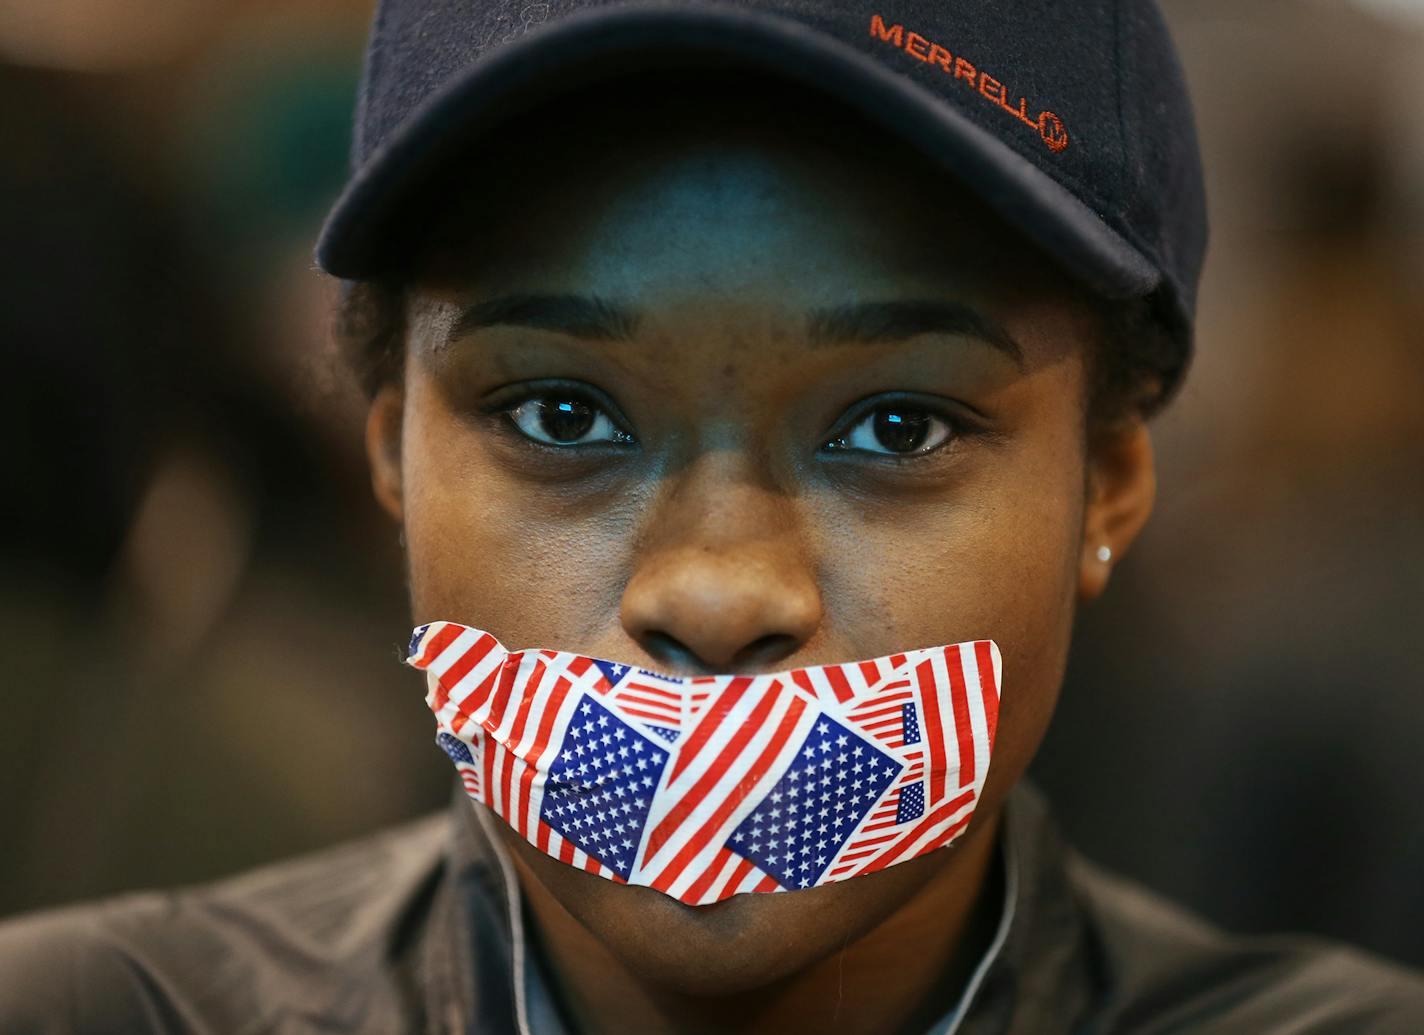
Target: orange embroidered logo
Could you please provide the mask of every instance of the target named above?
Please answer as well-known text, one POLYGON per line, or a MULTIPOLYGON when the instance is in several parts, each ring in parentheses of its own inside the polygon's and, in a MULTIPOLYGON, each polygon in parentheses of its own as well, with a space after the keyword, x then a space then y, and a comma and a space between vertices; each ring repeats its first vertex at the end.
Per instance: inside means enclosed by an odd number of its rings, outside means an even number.
POLYGON ((905 31, 901 24, 887 25, 879 13, 871 15, 869 32, 871 36, 893 45, 925 63, 935 65, 956 81, 963 80, 969 87, 1010 115, 1037 131, 1044 144, 1055 153, 1061 152, 1069 146, 1069 136, 1063 120, 1051 111, 1041 110, 1035 119, 1028 115, 1029 105, 1026 97, 1020 96, 1016 105, 1008 101, 1009 94, 1005 85, 961 56, 955 56, 946 48, 912 31, 905 31))

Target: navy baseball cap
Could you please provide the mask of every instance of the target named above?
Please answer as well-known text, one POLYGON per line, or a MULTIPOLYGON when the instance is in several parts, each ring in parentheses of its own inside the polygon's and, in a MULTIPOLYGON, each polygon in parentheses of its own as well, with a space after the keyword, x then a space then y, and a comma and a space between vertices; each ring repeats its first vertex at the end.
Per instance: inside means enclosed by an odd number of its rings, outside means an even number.
POLYGON ((1162 16, 1149 0, 556 0, 378 0, 359 90, 350 179, 326 220, 315 250, 319 267, 341 279, 377 279, 393 267, 409 209, 451 163, 500 123, 537 115, 539 105, 605 78, 648 67, 675 79, 680 69, 713 64, 770 72, 824 92, 912 142, 1103 299, 1148 298, 1181 346, 1183 368, 1191 349, 1195 299, 1207 238, 1204 185, 1191 105, 1178 59, 1162 16))

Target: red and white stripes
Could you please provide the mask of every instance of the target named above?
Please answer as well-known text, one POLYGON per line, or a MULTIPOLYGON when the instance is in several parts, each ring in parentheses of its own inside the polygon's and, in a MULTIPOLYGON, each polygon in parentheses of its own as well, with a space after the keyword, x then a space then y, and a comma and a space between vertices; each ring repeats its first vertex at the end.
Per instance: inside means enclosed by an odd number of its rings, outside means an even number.
MULTIPOLYGON (((621 738, 643 738, 650 754, 666 759, 640 803, 636 860, 626 881, 649 886, 690 904, 707 904, 743 892, 787 890, 730 842, 740 823, 758 824, 774 792, 819 721, 832 719, 880 759, 887 756, 899 767, 876 801, 868 797, 853 831, 837 843, 818 884, 877 871, 948 844, 967 827, 984 782, 997 724, 1001 661, 998 648, 990 639, 915 650, 862 661, 808 667, 773 674, 716 676, 682 680, 565 652, 533 649, 510 652, 485 631, 439 621, 417 630, 408 663, 427 673, 427 700, 440 729, 469 746, 473 764, 457 763, 465 789, 544 853, 612 880, 624 880, 586 839, 581 847, 540 816, 550 769, 561 754, 575 709, 587 696, 608 709, 621 738)), ((852 757, 843 757, 848 788, 852 757)))

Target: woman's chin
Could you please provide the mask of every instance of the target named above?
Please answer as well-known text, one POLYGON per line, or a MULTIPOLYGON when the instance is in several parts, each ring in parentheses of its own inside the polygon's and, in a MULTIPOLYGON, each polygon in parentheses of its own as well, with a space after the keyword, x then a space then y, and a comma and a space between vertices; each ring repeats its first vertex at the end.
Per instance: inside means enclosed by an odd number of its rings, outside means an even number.
POLYGON ((688 995, 726 996, 765 986, 815 965, 885 920, 916 893, 955 853, 938 852, 868 876, 799 891, 739 894, 710 905, 690 906, 651 888, 618 884, 552 859, 511 832, 501 831, 504 844, 513 850, 530 906, 542 926, 557 925, 580 940, 583 952, 606 953, 643 981, 688 995))

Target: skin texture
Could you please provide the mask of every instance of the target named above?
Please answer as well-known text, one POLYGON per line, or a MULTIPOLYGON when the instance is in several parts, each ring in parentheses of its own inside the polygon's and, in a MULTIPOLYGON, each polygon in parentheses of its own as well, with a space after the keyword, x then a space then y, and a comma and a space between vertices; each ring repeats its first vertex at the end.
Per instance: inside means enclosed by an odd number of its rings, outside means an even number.
POLYGON ((1104 544, 1120 560, 1150 513, 1154 488, 1151 442, 1140 421, 1091 441, 1085 433, 1085 360, 1099 325, 1077 290, 1045 256, 908 147, 793 94, 726 118, 739 96, 728 88, 703 96, 691 89, 675 104, 642 103, 635 118, 597 117, 637 101, 606 98, 491 146, 495 160, 463 167, 442 196, 420 264, 411 271, 404 381, 381 389, 371 407, 367 441, 377 498, 404 525, 414 621, 454 620, 488 629, 509 647, 558 647, 678 674, 773 671, 990 636, 1003 650, 1001 723, 984 795, 967 833, 951 847, 864 878, 798 893, 739 896, 711 907, 689 908, 651 889, 622 887, 544 857, 500 823, 563 1008, 581 1031, 919 1031, 951 1007, 997 923, 1002 891, 995 856, 999 809, 1042 739, 1060 687, 1077 603, 1101 593, 1111 567, 1096 556, 1104 544), (806 315, 819 307, 922 299, 969 308, 1018 343, 1018 360, 965 329, 851 341, 816 335, 806 315), (621 340, 601 340, 585 326, 459 326, 462 309, 512 292, 587 294, 637 311, 621 340), (515 422, 539 430, 537 402, 570 399, 569 383, 608 415, 589 435, 620 429, 632 439, 554 446, 529 440, 515 422), (907 457, 886 453, 871 424, 877 405, 924 421, 938 447, 907 457))

